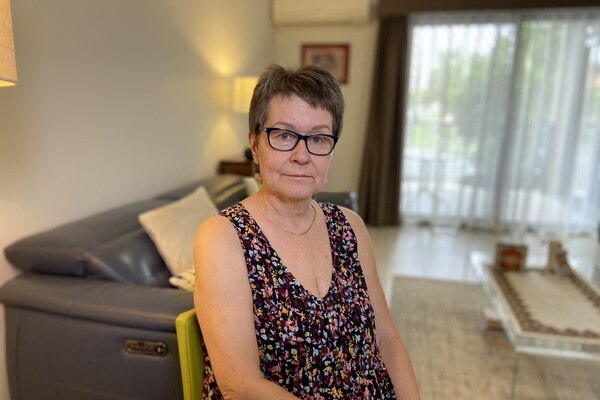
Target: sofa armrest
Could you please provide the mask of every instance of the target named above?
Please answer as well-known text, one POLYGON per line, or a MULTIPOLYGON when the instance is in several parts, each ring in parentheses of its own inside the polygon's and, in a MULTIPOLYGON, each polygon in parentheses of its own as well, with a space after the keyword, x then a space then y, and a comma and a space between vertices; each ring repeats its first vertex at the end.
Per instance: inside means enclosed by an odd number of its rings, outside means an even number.
POLYGON ((0 301, 5 304, 6 359, 11 399, 50 399, 91 400, 130 399, 158 400, 167 398, 183 398, 177 345, 175 322, 177 315, 193 306, 192 293, 176 289, 149 287, 105 281, 29 273, 25 273, 0 286, 0 301))
POLYGON ((358 213, 358 203, 357 196, 356 192, 352 191, 342 191, 338 192, 319 192, 316 196, 316 200, 322 202, 329 202, 341 206, 345 207, 354 211, 358 213))
POLYGON ((75 318, 83 319, 128 327, 175 332, 174 322, 177 315, 193 307, 192 293, 177 289, 140 286, 108 281, 100 281, 58 276, 24 273, 0 287, 0 301, 7 306, 28 309, 75 318))

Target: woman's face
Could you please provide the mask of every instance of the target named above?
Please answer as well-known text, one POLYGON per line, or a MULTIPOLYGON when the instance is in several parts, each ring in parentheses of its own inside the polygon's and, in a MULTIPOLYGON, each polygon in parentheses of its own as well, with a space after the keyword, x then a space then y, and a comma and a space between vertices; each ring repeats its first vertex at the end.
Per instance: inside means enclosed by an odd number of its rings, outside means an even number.
MULTIPOLYGON (((276 150, 270 147, 266 133, 249 134, 249 142, 255 162, 259 164, 263 187, 266 191, 273 192, 283 198, 291 200, 299 200, 309 198, 319 191, 325 183, 327 172, 331 162, 332 153, 325 156, 317 156, 308 152, 305 141, 300 140, 293 150, 285 152, 276 150)), ((288 129, 303 135, 320 134, 332 134, 332 126, 333 120, 331 114, 324 109, 313 107, 296 95, 287 97, 275 96, 269 103, 264 127, 275 127, 288 129)))

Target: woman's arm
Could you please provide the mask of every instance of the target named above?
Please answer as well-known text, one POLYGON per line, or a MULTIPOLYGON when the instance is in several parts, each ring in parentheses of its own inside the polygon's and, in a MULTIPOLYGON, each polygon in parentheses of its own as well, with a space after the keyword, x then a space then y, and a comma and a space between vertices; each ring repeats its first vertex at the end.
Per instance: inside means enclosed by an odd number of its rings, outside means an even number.
POLYGON ((367 285, 371 302, 375 313, 377 341, 383 360, 392 380, 396 395, 401 400, 416 400, 420 399, 417 382, 407 350, 396 328, 388 307, 377 271, 371 240, 365 225, 361 218, 351 210, 343 209, 357 237, 359 258, 367 285))
POLYGON ((227 219, 221 216, 216 216, 208 219, 201 225, 196 236, 194 246, 196 273, 194 296, 195 307, 202 333, 217 383, 225 399, 295 399, 295 397, 279 386, 265 379, 261 371, 255 331, 252 298, 244 257, 237 234, 227 219))

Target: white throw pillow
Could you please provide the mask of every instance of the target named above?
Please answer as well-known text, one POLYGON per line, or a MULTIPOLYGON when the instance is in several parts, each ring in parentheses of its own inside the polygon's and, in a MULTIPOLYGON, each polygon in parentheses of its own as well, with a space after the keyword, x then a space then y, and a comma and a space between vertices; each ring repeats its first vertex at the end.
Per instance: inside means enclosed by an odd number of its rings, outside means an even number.
POLYGON ((248 195, 252 195, 260 190, 260 185, 258 181, 253 177, 244 177, 244 182, 246 189, 248 195))
POLYGON ((193 291, 195 282, 195 268, 192 267, 187 269, 180 274, 171 276, 169 279, 169 283, 177 288, 182 289, 188 291, 193 291))
POLYGON ((218 210, 209 197, 204 187, 200 187, 191 194, 171 203, 140 214, 138 218, 143 228, 153 241, 164 260, 172 275, 179 275, 194 266, 193 255, 193 243, 196 232, 202 221, 211 216, 217 214, 218 210))

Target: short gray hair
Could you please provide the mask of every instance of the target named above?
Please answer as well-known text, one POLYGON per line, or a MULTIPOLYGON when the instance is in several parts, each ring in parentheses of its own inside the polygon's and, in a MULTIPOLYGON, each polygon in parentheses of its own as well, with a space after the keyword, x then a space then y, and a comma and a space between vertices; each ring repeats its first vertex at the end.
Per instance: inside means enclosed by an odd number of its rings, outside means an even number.
POLYGON ((337 80, 328 72, 316 66, 305 66, 295 70, 287 69, 281 66, 272 64, 262 73, 254 90, 249 111, 249 126, 250 132, 256 134, 266 119, 269 103, 272 98, 279 95, 285 97, 296 95, 312 106, 322 108, 330 112, 332 119, 332 133, 339 137, 341 133, 345 105, 343 96, 337 80))

